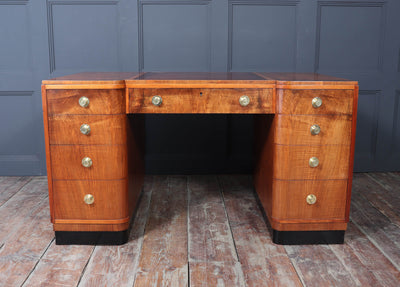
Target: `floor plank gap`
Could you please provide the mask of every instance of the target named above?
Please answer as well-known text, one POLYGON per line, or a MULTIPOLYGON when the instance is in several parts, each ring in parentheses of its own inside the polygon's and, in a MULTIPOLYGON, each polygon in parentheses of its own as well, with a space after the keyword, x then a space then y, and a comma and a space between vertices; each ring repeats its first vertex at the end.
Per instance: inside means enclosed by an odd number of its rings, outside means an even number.
POLYGON ((234 238, 233 232, 232 229, 232 225, 231 227, 229 216, 226 209, 225 197, 224 196, 223 187, 218 176, 217 175, 218 186, 219 184, 219 189, 223 202, 224 210, 226 218, 227 216, 229 228, 233 243, 236 255, 237 262, 240 262, 240 258, 238 252, 234 238))
POLYGON ((87 268, 91 260, 93 254, 97 246, 95 246, 92 250, 88 259, 82 271, 81 276, 80 276, 78 281, 76 285, 78 287, 80 285, 81 281, 85 274, 87 268))
POLYGON ((24 281, 21 285, 22 286, 24 286, 27 281, 33 273, 41 260, 42 260, 43 256, 45 255, 47 251, 50 247, 53 242, 54 242, 55 238, 53 238, 48 245, 32 269, 24 281))

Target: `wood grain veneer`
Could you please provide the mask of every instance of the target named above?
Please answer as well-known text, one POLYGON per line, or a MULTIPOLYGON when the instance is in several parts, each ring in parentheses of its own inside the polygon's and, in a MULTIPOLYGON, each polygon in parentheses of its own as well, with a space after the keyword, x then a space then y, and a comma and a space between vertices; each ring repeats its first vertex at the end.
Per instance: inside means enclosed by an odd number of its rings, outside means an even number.
POLYGON ((130 89, 130 103, 129 112, 134 113, 274 113, 274 108, 273 93, 272 89, 206 89, 130 89), (244 107, 239 104, 239 98, 244 95, 248 96, 250 100, 249 105, 244 107), (157 95, 162 97, 162 103, 159 107, 152 104, 152 97, 157 95))
POLYGON ((85 90, 73 89, 47 89, 48 115, 59 114, 125 114, 125 106, 124 89, 118 89, 114 90, 106 89, 89 89, 85 90), (79 98, 83 96, 88 97, 90 102, 88 107, 84 108, 79 105, 79 98))
POLYGON ((277 127, 274 141, 276 144, 293 145, 351 145, 352 116, 348 115, 284 115, 280 114, 276 115, 277 127), (320 133, 316 135, 312 135, 310 131, 311 126, 315 124, 321 127, 320 133))
POLYGON ((352 114, 353 108, 353 100, 354 90, 301 90, 277 89, 277 113, 288 114, 352 114), (313 98, 320 97, 322 100, 322 105, 318 108, 314 108, 311 103, 313 98))
POLYGON ((279 179, 295 180, 304 179, 347 179, 349 164, 348 160, 350 153, 350 147, 345 145, 334 145, 316 146, 312 145, 308 146, 296 146, 276 145, 274 155, 274 178, 279 179), (309 167, 309 159, 316 156, 319 160, 319 165, 316 167, 309 167))
POLYGON ((126 115, 69 115, 60 114, 56 115, 49 116, 49 135, 50 145, 64 144, 103 144, 107 145, 118 144, 125 144, 126 142, 127 132, 126 115), (80 128, 82 124, 88 124, 91 130, 89 134, 87 135, 81 133, 80 128))
POLYGON ((46 165, 48 185, 49 202, 50 212, 50 218, 52 223, 54 223, 53 193, 52 182, 52 176, 51 157, 50 148, 49 131, 48 116, 47 93, 46 87, 47 86, 43 85, 41 86, 42 98, 43 119, 44 125, 44 135, 45 141, 46 161, 46 165))
POLYGON ((50 149, 52 157, 52 172, 54 180, 83 179, 109 180, 124 179, 128 176, 128 166, 127 149, 126 145, 58 145, 56 146, 52 145, 50 149), (88 168, 82 166, 81 162, 84 157, 90 157, 93 162, 92 166, 88 168))
POLYGON ((346 199, 347 180, 316 180, 292 181, 274 180, 273 183, 274 192, 272 198, 272 211, 271 216, 276 222, 281 219, 286 220, 296 219, 294 220, 321 220, 338 219, 345 220, 346 199), (313 193, 317 199, 316 203, 311 205, 306 202, 306 196, 313 193))
POLYGON ((128 203, 126 200, 127 194, 127 180, 96 181, 81 180, 67 181, 53 181, 54 189, 58 191, 54 194, 55 214, 55 219, 77 219, 86 220, 90 219, 105 220, 126 218, 130 215, 128 211, 128 203), (83 199, 86 194, 92 194, 94 197, 94 203, 90 205, 86 204, 83 199))
POLYGON ((53 227, 54 231, 119 231, 128 230, 130 222, 130 218, 126 218, 124 223, 116 223, 111 220, 107 221, 102 219, 101 224, 95 221, 83 220, 76 221, 68 220, 55 220, 53 227))

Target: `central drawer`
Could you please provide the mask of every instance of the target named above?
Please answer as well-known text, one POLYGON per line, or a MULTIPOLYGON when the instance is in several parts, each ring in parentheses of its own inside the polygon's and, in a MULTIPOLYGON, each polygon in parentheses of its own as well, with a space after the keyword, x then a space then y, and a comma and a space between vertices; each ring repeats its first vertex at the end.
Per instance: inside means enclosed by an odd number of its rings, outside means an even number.
POLYGON ((245 113, 274 113, 273 93, 273 89, 182 89, 166 88, 164 89, 129 89, 129 95, 130 99, 129 108, 129 113, 245 113))

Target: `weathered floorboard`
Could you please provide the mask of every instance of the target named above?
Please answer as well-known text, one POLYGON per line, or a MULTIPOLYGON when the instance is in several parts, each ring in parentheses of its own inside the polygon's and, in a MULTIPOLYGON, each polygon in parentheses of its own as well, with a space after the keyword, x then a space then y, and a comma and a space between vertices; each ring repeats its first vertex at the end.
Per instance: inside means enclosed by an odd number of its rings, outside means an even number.
POLYGON ((362 174, 354 174, 353 193, 353 198, 360 199, 364 198, 370 202, 377 209, 394 223, 400 226, 400 195, 400 180, 396 180, 386 174, 362 174))
POLYGON ((94 248, 94 246, 85 246, 71 245, 67 246, 63 245, 56 245, 54 240, 43 256, 23 286, 76 286, 87 263, 94 248))
POLYGON ((377 209, 358 192, 357 191, 352 194, 353 202, 351 210, 351 219, 362 232, 368 236, 369 240, 371 240, 390 261, 395 265, 397 269, 400 269, 400 230, 399 226, 393 223, 377 209))
MULTIPOLYGON (((0 207, 0 242, 5 242, 7 237, 11 236, 13 232, 16 232, 26 227, 26 223, 25 218, 34 216, 39 210, 45 206, 48 206, 48 192, 46 178, 44 177, 39 177, 32 179, 29 184, 25 185, 21 190, 0 207)), ((48 213, 47 222, 49 224, 50 215, 48 213)))
POLYGON ((298 277, 296 271, 288 257, 283 246, 279 245, 273 244, 263 217, 254 196, 251 180, 250 176, 221 176, 220 179, 223 190, 226 208, 230 223, 237 251, 243 270, 245 282, 247 286, 301 286, 301 282, 298 277))
POLYGON ((188 286, 187 237, 187 178, 182 176, 170 176, 168 177, 154 177, 153 193, 150 208, 150 215, 146 226, 139 267, 134 286, 188 286))
POLYGON ((45 178, 35 178, 22 189, 20 193, 10 199, 0 210, 1 225, 2 225, 1 233, 0 264, 0 282, 6 286, 18 286, 22 285, 46 250, 52 241, 54 237, 51 224, 49 220, 49 208, 47 200, 47 183, 45 178), (16 218, 10 218, 5 214, 8 210, 16 218), (7 225, 7 221, 15 224, 14 229, 7 225), (9 236, 5 236, 7 231, 12 232, 9 236), (11 206, 15 208, 16 212, 10 210, 11 206))
POLYGON ((378 286, 396 287, 400 281, 400 271, 396 269, 393 265, 368 239, 352 222, 350 222, 345 237, 345 244, 339 245, 329 245, 337 257, 343 264, 354 280, 357 286, 369 286, 373 287, 378 286))
POLYGON ((238 262, 234 263, 230 262, 190 262, 190 286, 196 287, 223 286, 230 287, 237 286, 239 287, 246 286, 242 275, 241 264, 238 262))
POLYGON ((295 266, 299 277, 306 286, 356 286, 356 283, 349 272, 330 248, 329 245, 295 245, 291 246, 284 246, 287 252, 289 257, 295 266))
POLYGON ((218 182, 216 176, 190 176, 188 181, 189 213, 189 219, 188 223, 189 229, 189 254, 190 286, 196 286, 229 286, 244 286, 243 275, 240 264, 238 260, 223 201, 218 182))
POLYGON ((24 186, 30 181, 32 180, 32 177, 0 177, 0 207, 6 202, 13 196, 24 186))

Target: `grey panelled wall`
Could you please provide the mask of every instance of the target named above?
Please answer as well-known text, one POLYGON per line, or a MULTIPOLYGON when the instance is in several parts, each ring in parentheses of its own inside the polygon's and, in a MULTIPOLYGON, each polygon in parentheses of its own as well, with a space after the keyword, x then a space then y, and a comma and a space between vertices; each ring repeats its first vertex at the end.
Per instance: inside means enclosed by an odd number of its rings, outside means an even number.
MULTIPOLYGON (((113 1, 103 0, 0 0, 0 175, 37 175, 46 173, 42 120, 40 87, 42 79, 84 71, 278 71, 315 72, 358 80, 360 84, 360 91, 355 162, 355 170, 360 171, 383 170, 400 170, 400 28, 400 0, 357 1, 277 0, 144 0, 140 1, 128 0, 113 1)), ((147 152, 146 159, 148 172, 209 172, 250 172, 252 164, 252 117, 221 115, 172 116, 148 115, 147 120, 147 152)))

